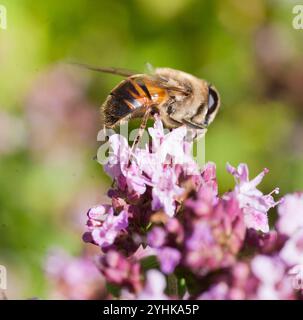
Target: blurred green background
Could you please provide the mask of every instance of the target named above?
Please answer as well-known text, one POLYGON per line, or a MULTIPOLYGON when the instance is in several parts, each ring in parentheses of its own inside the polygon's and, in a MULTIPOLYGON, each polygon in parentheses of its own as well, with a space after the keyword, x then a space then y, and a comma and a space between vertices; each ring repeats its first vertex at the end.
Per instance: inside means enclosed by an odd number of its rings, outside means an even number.
POLYGON ((292 9, 297 1, 185 0, 118 0, 112 1, 0 0, 7 9, 7 30, 0 30, 0 68, 1 72, 0 95, 0 263, 8 268, 8 298, 49 297, 49 284, 43 273, 43 265, 49 248, 60 246, 77 255, 83 248, 81 237, 88 207, 105 200, 106 189, 111 183, 98 163, 92 160, 97 148, 96 135, 101 126, 97 109, 108 93, 121 79, 110 75, 97 74, 65 65, 70 60, 96 65, 122 67, 143 71, 147 62, 155 66, 165 66, 183 70, 210 81, 221 92, 222 108, 216 120, 209 130, 206 141, 206 157, 217 164, 220 190, 225 191, 233 186, 233 179, 225 171, 226 161, 235 164, 246 161, 253 177, 265 167, 271 170, 260 189, 267 192, 279 185, 282 194, 303 189, 303 55, 303 31, 292 28, 292 9))

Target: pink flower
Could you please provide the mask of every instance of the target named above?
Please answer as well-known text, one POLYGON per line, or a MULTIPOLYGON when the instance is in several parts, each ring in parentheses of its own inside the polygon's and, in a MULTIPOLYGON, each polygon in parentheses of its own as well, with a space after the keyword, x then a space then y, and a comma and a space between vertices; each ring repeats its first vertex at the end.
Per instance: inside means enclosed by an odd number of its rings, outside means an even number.
POLYGON ((146 277, 146 281, 145 286, 142 291, 141 291, 137 297, 137 299, 142 300, 166 300, 169 298, 165 295, 164 291, 166 287, 166 281, 164 275, 157 270, 152 269, 147 272, 146 277))
POLYGON ((148 128, 148 131, 152 139, 152 152, 156 152, 160 147, 165 137, 165 131, 162 123, 157 115, 155 115, 155 122, 153 127, 148 128))
POLYGON ((128 212, 125 210, 121 211, 118 215, 115 215, 112 207, 108 205, 102 206, 103 205, 92 208, 88 212, 88 220, 87 224, 89 228, 89 232, 84 235, 85 240, 89 242, 93 242, 98 245, 103 249, 113 244, 115 240, 120 233, 127 228, 128 224, 128 212))
POLYGON ((252 273, 258 278, 260 282, 256 294, 257 299, 264 300, 273 300, 288 299, 292 297, 293 291, 291 284, 287 276, 285 266, 281 260, 277 257, 273 257, 262 255, 254 257, 251 263, 252 273))
POLYGON ((238 300, 251 299, 255 298, 256 291, 258 283, 258 280, 253 276, 251 272, 249 263, 245 262, 241 262, 237 261, 231 268, 225 270, 215 278, 209 288, 200 295, 197 299, 208 300, 238 300))
POLYGON ((163 208, 167 215, 171 217, 174 216, 176 207, 175 202, 177 197, 181 195, 184 191, 183 188, 179 187, 177 183, 178 178, 173 168, 168 167, 166 168, 162 168, 162 170, 156 170, 152 176, 151 181, 151 185, 153 186, 152 191, 152 209, 156 211, 163 208))
POLYGON ((125 288, 131 292, 135 293, 141 291, 140 266, 139 262, 133 257, 128 259, 125 256, 118 252, 113 250, 111 250, 99 258, 97 266, 98 265, 99 269, 104 276, 108 283, 114 284, 120 286, 121 288, 125 288))
POLYGON ((73 257, 61 250, 53 250, 48 256, 46 264, 46 272, 49 279, 55 286, 53 292, 54 298, 73 299, 73 300, 84 299, 93 299, 102 298, 105 294, 105 283, 104 279, 98 270, 91 258, 87 256, 73 257))
POLYGON ((128 188, 130 192, 134 191, 140 194, 144 193, 146 189, 146 180, 140 173, 140 169, 134 161, 129 166, 129 162, 131 155, 131 150, 126 139, 122 136, 116 134, 109 137, 109 142, 111 149, 110 156, 107 163, 104 167, 106 172, 113 178, 118 182, 118 186, 122 187, 124 189, 121 185, 122 181, 126 183, 128 188))
POLYGON ((158 248, 162 246, 163 246, 164 243, 166 238, 166 233, 163 228, 155 226, 148 234, 147 239, 148 244, 149 244, 154 248, 158 248))
POLYGON ((189 208, 194 211, 196 215, 200 216, 207 215, 212 211, 213 207, 217 204, 219 200, 216 195, 216 194, 213 189, 214 188, 205 187, 201 187, 194 198, 187 199, 185 203, 187 208, 189 208))
POLYGON ((284 261, 287 265, 291 266, 298 265, 303 265, 303 229, 300 229, 289 238, 280 252, 280 256, 284 261))
POLYGON ((101 226, 101 225, 106 219, 109 213, 113 213, 113 208, 109 205, 98 205, 100 206, 91 207, 87 213, 88 218, 89 218, 87 222, 88 226, 92 227, 96 227, 101 226))
POLYGON ((252 228, 264 232, 268 232, 269 228, 267 214, 268 210, 273 207, 277 205, 272 196, 270 195, 273 193, 277 193, 280 191, 278 189, 274 189, 272 193, 265 195, 259 190, 256 188, 258 184, 260 184, 266 173, 268 173, 268 169, 264 169, 261 173, 252 180, 249 180, 249 175, 248 168, 246 164, 241 164, 236 168, 227 163, 227 171, 233 175, 236 181, 236 185, 235 190, 241 208, 243 209, 247 228, 252 228))
POLYGON ((188 230, 185 232, 187 236, 185 242, 186 248, 184 252, 186 265, 194 272, 199 275, 203 275, 212 270, 229 266, 234 263, 236 255, 242 247, 246 230, 243 218, 242 212, 235 197, 234 193, 227 194, 222 198, 214 202, 211 198, 205 198, 205 193, 200 190, 197 194, 197 199, 189 202, 191 211, 188 211, 186 216, 188 220, 185 220, 185 224, 188 225, 188 230), (194 206, 192 201, 200 202, 203 209, 203 199, 207 199, 208 205, 204 204, 204 208, 201 213, 199 206, 194 206), (191 213, 196 214, 196 219, 191 213))
POLYGON ((203 179, 202 181, 203 185, 204 185, 213 190, 214 194, 217 195, 218 193, 218 189, 216 173, 216 165, 213 163, 209 162, 205 164, 202 174, 203 179))
POLYGON ((258 255, 251 261, 252 270, 255 275, 262 283, 270 285, 273 285, 281 280, 284 275, 284 267, 282 263, 277 258, 273 258, 269 256, 262 255, 258 255))
POLYGON ((179 263, 181 258, 181 254, 177 249, 169 247, 163 247, 165 248, 158 249, 157 252, 157 256, 159 260, 160 264, 160 267, 163 273, 168 274, 173 273, 176 267, 179 263))
POLYGON ((142 245, 140 245, 138 249, 136 251, 132 256, 133 257, 138 261, 147 257, 156 255, 156 251, 152 248, 150 246, 146 246, 144 249, 142 245))
POLYGON ((290 194, 285 196, 282 201, 278 207, 279 218, 277 223, 277 227, 279 231, 289 236, 293 235, 297 230, 303 228, 303 193, 298 193, 294 194, 290 194))
POLYGON ((213 285, 209 290, 202 294, 198 297, 198 300, 224 300, 228 299, 229 287, 226 282, 220 282, 220 283, 213 285))
POLYGON ((155 154, 157 161, 162 164, 182 165, 188 168, 191 166, 194 172, 198 173, 197 168, 198 168, 197 164, 193 160, 190 151, 191 143, 186 141, 187 130, 185 126, 182 126, 172 131, 165 134, 162 123, 159 117, 155 116, 155 123, 153 128, 149 128, 148 130, 152 138, 152 153, 155 154))

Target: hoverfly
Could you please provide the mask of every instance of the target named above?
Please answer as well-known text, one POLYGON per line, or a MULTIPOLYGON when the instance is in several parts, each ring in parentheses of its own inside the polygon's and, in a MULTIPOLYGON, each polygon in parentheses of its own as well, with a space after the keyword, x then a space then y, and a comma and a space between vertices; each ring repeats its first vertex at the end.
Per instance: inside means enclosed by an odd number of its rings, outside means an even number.
POLYGON ((184 125, 198 132, 200 135, 205 133, 209 125, 214 119, 220 107, 220 97, 218 92, 215 87, 204 80, 182 71, 169 68, 156 68, 152 74, 142 74, 123 69, 113 68, 101 68, 78 64, 81 66, 94 71, 114 74, 126 77, 110 93, 101 107, 105 127, 112 128, 132 118, 142 118, 138 135, 133 144, 133 148, 139 142, 147 123, 148 118, 157 113, 166 127, 171 129, 184 125))

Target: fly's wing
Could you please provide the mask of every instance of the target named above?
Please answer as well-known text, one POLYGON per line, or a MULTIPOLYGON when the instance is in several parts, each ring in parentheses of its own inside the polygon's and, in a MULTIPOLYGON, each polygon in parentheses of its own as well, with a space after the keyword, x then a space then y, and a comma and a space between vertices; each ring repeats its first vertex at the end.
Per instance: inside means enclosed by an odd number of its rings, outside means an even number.
MULTIPOLYGON (((159 75, 153 74, 155 70, 149 63, 148 67, 150 74, 147 76, 153 81, 161 88, 172 91, 176 91, 184 94, 188 94, 188 88, 183 87, 185 86, 171 84, 171 80, 168 78, 159 75)), ((138 72, 122 68, 106 67, 98 67, 80 63, 70 63, 73 65, 93 71, 97 72, 113 74, 122 76, 126 77, 130 77, 141 74, 138 72)))
POLYGON ((121 68, 107 67, 101 67, 91 66, 86 64, 78 63, 70 63, 73 65, 89 70, 97 72, 113 74, 118 75, 125 77, 129 77, 139 73, 131 70, 121 68))
POLYGON ((167 77, 162 76, 158 75, 152 75, 150 76, 149 76, 151 80, 155 82, 158 87, 167 90, 168 92, 172 92, 179 93, 180 95, 184 95, 186 96, 190 94, 191 90, 191 89, 184 84, 177 83, 177 82, 167 77))
POLYGON ((146 74, 153 74, 155 73, 155 69, 153 65, 151 63, 147 62, 146 64, 145 62, 145 70, 146 74))

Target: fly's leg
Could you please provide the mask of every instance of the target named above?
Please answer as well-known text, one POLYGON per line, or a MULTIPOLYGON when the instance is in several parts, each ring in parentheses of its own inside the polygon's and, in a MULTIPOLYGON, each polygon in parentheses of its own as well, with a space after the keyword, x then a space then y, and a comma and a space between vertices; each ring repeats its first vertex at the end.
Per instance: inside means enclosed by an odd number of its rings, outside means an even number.
POLYGON ((133 154, 142 137, 147 124, 147 122, 151 112, 151 110, 149 107, 145 112, 144 117, 143 115, 142 121, 140 125, 139 129, 134 141, 133 142, 131 149, 129 163, 130 164, 133 154))

